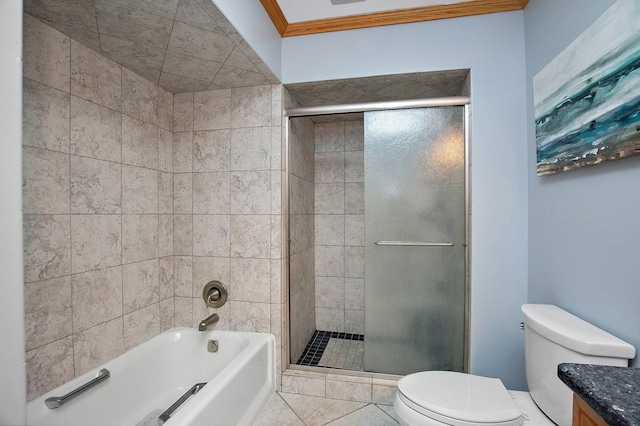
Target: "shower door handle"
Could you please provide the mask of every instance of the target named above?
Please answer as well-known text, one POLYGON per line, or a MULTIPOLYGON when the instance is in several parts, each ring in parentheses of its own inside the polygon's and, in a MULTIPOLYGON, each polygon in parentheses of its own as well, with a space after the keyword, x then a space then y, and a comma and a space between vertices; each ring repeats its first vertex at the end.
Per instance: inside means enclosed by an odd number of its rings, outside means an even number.
POLYGON ((400 246, 423 247, 449 247, 454 246, 454 243, 448 242, 432 242, 410 241, 377 241, 374 245, 383 246, 400 246))

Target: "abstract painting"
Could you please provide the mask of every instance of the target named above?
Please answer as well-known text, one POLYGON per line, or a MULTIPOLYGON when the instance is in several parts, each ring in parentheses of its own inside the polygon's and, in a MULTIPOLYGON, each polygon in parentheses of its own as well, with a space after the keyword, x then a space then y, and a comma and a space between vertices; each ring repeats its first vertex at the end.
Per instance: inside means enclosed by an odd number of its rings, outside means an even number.
POLYGON ((619 0, 533 78, 534 93, 537 163, 537 174, 543 176, 640 154, 640 0, 619 0))

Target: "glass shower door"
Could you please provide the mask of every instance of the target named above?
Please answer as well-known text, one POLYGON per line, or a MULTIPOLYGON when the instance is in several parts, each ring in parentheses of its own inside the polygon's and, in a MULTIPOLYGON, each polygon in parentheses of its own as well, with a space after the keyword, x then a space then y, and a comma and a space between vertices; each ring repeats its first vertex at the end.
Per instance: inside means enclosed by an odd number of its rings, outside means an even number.
POLYGON ((365 344, 364 369, 368 371, 403 375, 418 371, 433 370, 463 371, 465 344, 465 240, 466 226, 464 105, 431 108, 365 112, 365 344))

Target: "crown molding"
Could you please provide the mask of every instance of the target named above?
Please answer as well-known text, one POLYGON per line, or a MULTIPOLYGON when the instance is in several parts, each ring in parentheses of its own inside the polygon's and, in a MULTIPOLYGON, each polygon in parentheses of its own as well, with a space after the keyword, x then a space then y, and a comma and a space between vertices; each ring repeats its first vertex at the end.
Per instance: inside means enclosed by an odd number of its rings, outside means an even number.
POLYGON ((276 0, 260 0, 267 13, 282 37, 287 37, 338 31, 417 22, 461 17, 511 11, 524 9, 529 0, 478 0, 448 5, 442 5, 390 11, 368 14, 316 20, 293 23, 288 23, 276 0))

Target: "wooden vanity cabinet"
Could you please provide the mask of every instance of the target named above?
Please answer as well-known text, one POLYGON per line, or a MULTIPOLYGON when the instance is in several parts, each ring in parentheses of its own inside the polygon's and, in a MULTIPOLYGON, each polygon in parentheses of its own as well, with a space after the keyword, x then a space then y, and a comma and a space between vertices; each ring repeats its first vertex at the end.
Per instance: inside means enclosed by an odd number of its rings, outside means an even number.
POLYGON ((578 396, 575 394, 573 394, 573 409, 572 426, 608 426, 606 422, 588 405, 578 396))

